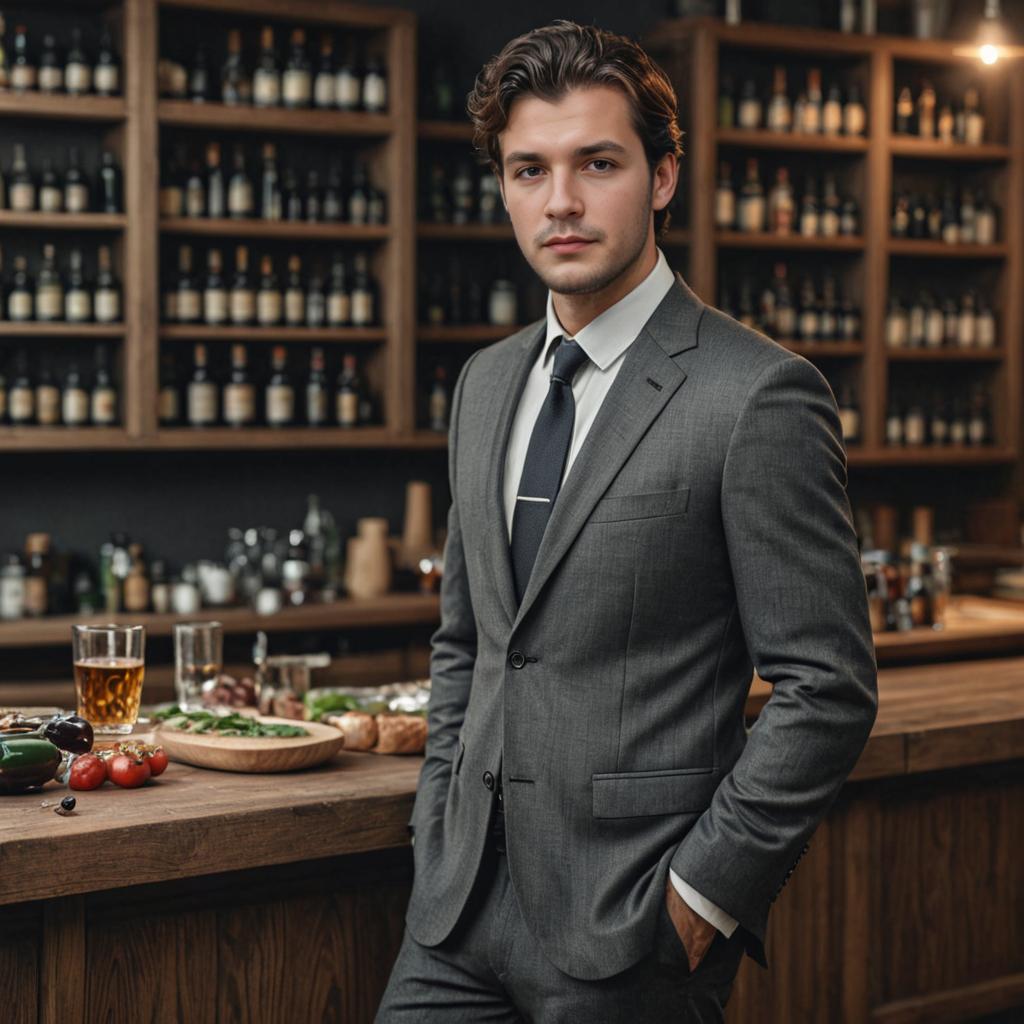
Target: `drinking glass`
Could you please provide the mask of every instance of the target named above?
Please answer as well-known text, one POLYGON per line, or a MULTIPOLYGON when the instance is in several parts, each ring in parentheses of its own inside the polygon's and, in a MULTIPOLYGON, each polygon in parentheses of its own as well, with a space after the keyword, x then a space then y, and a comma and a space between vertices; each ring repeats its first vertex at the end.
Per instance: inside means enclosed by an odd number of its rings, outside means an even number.
POLYGON ((203 708, 203 695, 216 687, 223 663, 223 628, 220 622, 178 623, 174 628, 175 668, 175 687, 179 706, 185 710, 197 710, 203 708))
POLYGON ((120 735, 130 733, 138 718, 144 674, 144 654, 145 634, 143 626, 120 626, 111 624, 98 626, 76 625, 72 627, 74 673, 77 696, 77 713, 90 722, 97 735, 120 735))

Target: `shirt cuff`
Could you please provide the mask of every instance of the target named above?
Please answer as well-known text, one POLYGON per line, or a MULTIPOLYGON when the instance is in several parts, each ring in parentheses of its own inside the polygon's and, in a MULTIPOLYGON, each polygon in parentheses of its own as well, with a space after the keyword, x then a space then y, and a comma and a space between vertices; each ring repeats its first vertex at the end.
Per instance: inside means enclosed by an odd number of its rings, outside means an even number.
POLYGON ((738 925, 737 921, 720 908, 699 893, 691 886, 676 874, 671 868, 669 872, 672 884, 686 904, 698 915, 711 924, 727 938, 731 937, 738 925))

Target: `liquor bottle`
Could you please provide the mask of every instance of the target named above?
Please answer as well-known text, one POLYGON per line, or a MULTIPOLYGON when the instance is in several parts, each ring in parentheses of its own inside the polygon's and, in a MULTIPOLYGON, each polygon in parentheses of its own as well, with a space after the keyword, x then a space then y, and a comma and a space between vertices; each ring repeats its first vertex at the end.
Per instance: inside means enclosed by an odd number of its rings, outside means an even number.
POLYGON ((266 387, 266 423, 272 427, 285 427, 293 425, 295 416, 295 404, 294 389, 287 374, 287 358, 285 346, 279 345, 274 347, 272 354, 272 372, 266 387))
POLYGON ((41 426, 57 426, 60 422, 60 413, 61 409, 60 392, 53 378, 52 372, 44 361, 41 367, 36 383, 35 405, 36 409, 36 423, 41 426))
POLYGON ((773 71, 773 86, 772 93, 767 110, 767 127, 769 131, 788 132, 792 127, 792 111, 786 88, 786 72, 784 66, 776 66, 773 71))
POLYGON ((822 237, 835 237, 840 234, 842 225, 842 209, 835 178, 833 174, 829 173, 824 176, 822 206, 820 218, 820 229, 822 237))
POLYGON ((211 88, 206 50, 204 42, 198 41, 192 63, 189 69, 187 90, 189 99, 197 103, 204 103, 210 98, 211 88))
POLYGON ((344 219, 345 212, 342 179, 340 166, 337 161, 332 161, 328 173, 327 179, 322 198, 322 219, 326 222, 338 222, 344 219))
POLYGON ((821 74, 820 69, 810 68, 807 73, 806 104, 803 108, 801 122, 798 126, 798 131, 814 134, 822 132, 823 99, 821 85, 821 74))
POLYGON ((916 239, 925 239, 928 234, 928 210, 922 197, 918 195, 912 198, 910 208, 909 237, 916 239))
POLYGON ((980 188, 977 193, 974 220, 975 243, 985 245, 995 244, 997 240, 997 222, 995 206, 987 199, 987 193, 980 188))
POLYGON ((765 228, 765 200, 764 191, 759 179, 757 158, 748 158, 746 177, 741 190, 738 215, 739 230, 745 232, 762 232, 765 228))
POLYGON ((886 345, 890 348, 902 348, 906 346, 908 334, 908 321, 906 312, 897 295, 893 294, 890 298, 885 324, 885 331, 886 345))
POLYGON ((937 349, 942 347, 944 339, 944 319, 942 310, 930 292, 925 292, 925 313, 924 336, 925 346, 930 349, 937 349))
POLYGON ((236 219, 251 218, 254 214, 254 194, 252 182, 246 171, 244 152, 240 145, 236 145, 233 154, 233 172, 228 185, 228 197, 227 204, 229 216, 236 219))
POLYGON ((207 350, 203 343, 195 343, 193 350, 193 371, 186 390, 186 417, 189 425, 195 427, 205 427, 214 425, 218 417, 218 399, 217 386, 210 375, 207 364, 207 350))
POLYGON ((497 224, 504 218, 504 208, 498 181, 494 174, 484 170, 481 175, 478 182, 478 216, 480 224, 497 224))
POLYGON ((262 326, 274 326, 281 322, 282 310, 282 298, 273 267, 273 262, 270 255, 264 255, 261 259, 261 276, 259 288, 257 295, 257 322, 262 326))
POLYGON ((792 186, 789 179, 789 173, 787 167, 779 167, 776 171, 776 179, 768 195, 768 212, 769 230, 777 234, 784 235, 791 234, 794 226, 795 214, 795 205, 792 186))
POLYGON ((922 84, 917 103, 917 133, 921 138, 932 139, 936 137, 936 108, 937 98, 934 88, 929 81, 925 80, 922 84))
POLYGON ((107 245, 100 245, 97 250, 97 274, 95 291, 93 299, 93 308, 96 321, 100 323, 112 323, 122 321, 121 304, 121 292, 120 285, 113 271, 111 248, 107 245))
POLYGON ((64 176, 63 197, 63 208, 70 213, 79 213, 88 211, 90 204, 89 188, 80 167, 79 152, 78 147, 72 145, 69 149, 68 166, 64 176))
POLYGON ((892 237, 897 238, 907 237, 910 231, 910 198, 905 191, 897 194, 895 198, 891 223, 891 231, 892 237))
POLYGON ((778 340, 787 340, 794 339, 797 334, 797 316, 788 279, 786 264, 780 262, 775 264, 774 271, 774 337, 778 340))
POLYGON ((200 171, 198 161, 193 160, 185 184, 185 216, 191 218, 200 218, 206 215, 206 184, 200 171))
POLYGON ((92 293, 86 285, 84 278, 82 253, 80 249, 75 248, 70 251, 69 258, 68 284, 64 298, 64 319, 71 323, 84 323, 92 320, 92 293))
POLYGON ((336 418, 339 426, 345 428, 352 428, 357 426, 359 422, 359 412, 361 384, 358 378, 356 358, 353 354, 347 353, 343 356, 342 369, 338 378, 335 396, 336 418))
POLYGON ((118 396, 109 365, 109 353, 105 346, 99 345, 95 350, 95 372, 90 398, 91 420, 93 425, 107 427, 115 425, 118 419, 118 396))
POLYGON ((817 197, 816 181, 809 176, 805 179, 804 190, 800 205, 799 224, 799 234, 804 237, 814 237, 819 234, 821 227, 821 219, 817 197))
POLYGON ((907 317, 907 346, 911 348, 923 347, 925 340, 926 301, 924 295, 920 293, 910 306, 907 317))
POLYGON ((848 295, 844 294, 841 304, 840 327, 840 335, 843 341, 853 341, 859 339, 861 331, 860 313, 853 304, 848 295))
POLYGON ((725 74, 721 79, 718 100, 718 127, 726 129, 736 128, 736 103, 733 79, 725 74))
POLYGON ((33 284, 27 272, 27 261, 25 255, 19 255, 14 258, 13 265, 13 274, 10 288, 7 298, 7 315, 9 320, 17 322, 32 321, 34 314, 34 293, 33 284))
POLYGON ((848 445, 861 443, 861 414, 853 389, 849 384, 844 384, 840 389, 838 409, 844 443, 848 445))
POLYGON ((731 176, 730 165, 723 160, 720 164, 719 176, 715 196, 715 227, 721 230, 733 230, 736 224, 736 195, 731 176))
POLYGON ((367 180, 367 171, 365 163, 357 160, 353 169, 352 186, 347 203, 347 219, 349 223, 364 225, 368 223, 370 198, 367 180))
POLYGON ((335 79, 336 102, 339 109, 351 111, 358 110, 362 100, 363 83, 361 74, 357 66, 354 43, 349 41, 343 58, 338 67, 335 79))
POLYGON ((15 143, 13 148, 14 152, 8 193, 11 209, 16 212, 30 212, 36 210, 36 187, 28 168, 24 145, 20 143, 15 143))
POLYGON ((818 336, 820 341, 831 341, 836 340, 839 332, 839 316, 836 281, 832 273, 825 273, 822 284, 822 296, 819 306, 819 313, 818 336))
POLYGON ((315 347, 311 351, 309 372, 307 378, 305 393, 305 424, 311 427, 324 427, 328 420, 328 389, 323 348, 315 347))
POLYGON ((248 274, 249 264, 248 248, 242 244, 236 248, 235 271, 229 295, 229 315, 231 323, 237 325, 246 325, 252 323, 255 315, 256 295, 248 274))
POLYGON ((323 272, 319 262, 313 264, 306 287, 305 300, 305 325, 312 328, 321 328, 325 326, 326 318, 326 301, 323 272))
POLYGON ((958 315, 957 334, 957 347, 962 349, 975 347, 975 339, 976 316, 974 294, 968 291, 961 298, 958 315))
POLYGON ((960 242, 966 244, 975 244, 977 239, 976 209, 972 190, 964 188, 961 193, 959 214, 960 230, 960 242))
POLYGON ((981 294, 977 301, 975 331, 975 341, 978 348, 991 349, 997 345, 997 329, 994 314, 985 296, 981 294))
POLYGON ((294 253, 289 256, 287 267, 287 278, 284 296, 284 319, 286 324, 290 326, 300 326, 304 324, 305 318, 305 293, 302 281, 301 266, 301 257, 294 253))
POLYGON ((93 88, 98 95, 105 96, 114 96, 120 91, 120 63, 114 50, 110 28, 105 26, 102 31, 96 65, 93 71, 93 88))
POLYGON ((85 53, 82 43, 82 37, 81 28, 74 26, 71 33, 72 43, 67 55, 66 65, 62 74, 64 87, 70 95, 85 95, 93 90, 93 68, 85 53))
POLYGON ((48 157, 43 159, 38 198, 40 211, 47 213, 53 213, 60 212, 63 207, 63 191, 53 167, 53 161, 48 157))
POLYGON ((860 96, 860 90, 856 83, 850 83, 847 89, 846 99, 843 109, 843 130, 846 135, 853 136, 860 136, 864 134, 866 126, 866 111, 860 96))
POLYGON ((13 50, 14 54, 10 70, 10 88, 16 92, 22 92, 37 89, 37 69, 29 55, 27 31, 24 25, 18 25, 15 29, 15 34, 13 50))
POLYGON ((744 81, 738 109, 738 124, 740 128, 752 130, 760 129, 762 121, 762 105, 755 81, 749 78, 744 81))
POLYGON ((35 303, 36 319, 40 321, 52 322, 61 320, 64 315, 64 287, 55 261, 55 248, 51 243, 43 246, 42 258, 36 282, 35 303))
POLYGON ((959 312, 955 300, 948 295, 943 304, 944 338, 943 343, 945 347, 955 347, 957 343, 959 312))
POLYGON ((336 93, 335 74, 333 56, 333 40, 329 33, 325 32, 321 34, 319 66, 313 80, 312 92, 313 104, 317 109, 332 109, 336 104, 336 93))
POLYGON ((856 201, 852 196, 848 196, 842 201, 840 217, 840 232, 842 236, 852 237, 858 235, 860 230, 860 224, 859 209, 856 201))
POLYGON ((346 267, 343 259, 340 254, 336 254, 332 262, 330 284, 327 296, 327 322, 330 327, 347 326, 351 321, 351 298, 347 283, 346 267))
POLYGON ((203 319, 206 324, 216 326, 226 323, 228 318, 228 308, 227 291, 222 273, 223 266, 221 253, 219 249, 209 249, 207 256, 207 273, 203 293, 203 319))
POLYGON ((261 31, 261 54, 253 76, 252 90, 253 102, 258 107, 271 107, 279 105, 281 101, 281 78, 274 47, 273 27, 265 26, 261 31))
POLYGON ((31 425, 35 420, 35 389, 29 371, 27 357, 23 351, 18 351, 14 360, 14 370, 8 395, 9 414, 10 424, 17 426, 31 425))
POLYGON ((955 195, 951 183, 947 182, 944 187, 941 211, 941 238, 945 243, 956 245, 960 240, 960 233, 959 214, 956 206, 955 195))
POLYGON ((168 351, 161 353, 159 383, 158 406, 158 418, 160 426, 169 426, 178 425, 181 417, 180 398, 176 369, 173 354, 168 351))
POLYGON ((973 446, 983 445, 991 442, 991 426, 987 400, 984 391, 980 385, 976 385, 972 390, 970 401, 970 410, 967 425, 967 443, 973 446))
POLYGON ((428 405, 429 411, 429 425, 430 429, 437 432, 446 433, 448 429, 449 411, 449 397, 446 372, 444 366, 439 365, 435 368, 433 382, 430 393, 428 405))
POLYGON ((941 392, 935 391, 933 395, 931 406, 931 413, 928 425, 928 432, 932 446, 943 446, 949 442, 950 431, 949 418, 947 404, 941 392))
POLYGON ((833 82, 829 87, 826 99, 822 111, 822 131, 824 135, 837 136, 843 129, 843 107, 841 91, 837 83, 833 82))
POLYGON ((903 443, 907 446, 918 447, 924 445, 927 437, 926 432, 927 419, 922 402, 917 394, 913 394, 905 412, 903 422, 903 443))
POLYGON ((59 59, 54 36, 50 34, 44 34, 37 77, 37 84, 40 91, 47 93, 56 93, 62 91, 64 87, 64 71, 59 59))
POLYGON ((100 211, 107 213, 117 213, 122 211, 122 179, 121 172, 115 161, 113 153, 109 151, 103 151, 99 173, 100 211))
POLYGON ((379 58, 371 54, 366 62, 361 91, 361 100, 363 109, 371 113, 383 113, 387 108, 387 80, 383 65, 379 58))
POLYGON ((314 169, 309 169, 307 176, 305 203, 305 219, 312 224, 323 220, 323 204, 318 172, 314 169))
POLYGON ((451 180, 452 206, 452 223, 458 225, 467 225, 473 220, 474 196, 474 179, 469 164, 465 161, 460 161, 454 175, 451 180))
POLYGON ((220 147, 218 143, 212 142, 206 146, 206 199, 205 203, 206 215, 211 218, 224 218, 226 210, 226 195, 224 177, 220 161, 220 147))
POLYGON ((301 194, 299 190, 295 173, 291 168, 287 168, 283 174, 282 211, 285 220, 296 222, 304 219, 304 206, 301 194))
POLYGON ((901 134, 910 134, 912 130, 914 107, 913 97, 909 86, 903 86, 897 96, 896 111, 896 133, 901 134))
POLYGON ((941 240, 942 236, 943 213, 941 204, 936 199, 934 193, 930 193, 927 200, 927 233, 929 238, 935 240, 941 240))
POLYGON ((187 245, 182 245, 179 249, 178 277, 176 286, 177 296, 177 318, 179 323, 198 323, 201 317, 201 294, 192 276, 192 248, 187 245))
POLYGON ((260 214, 263 219, 276 221, 283 218, 282 199, 276 157, 276 147, 271 143, 266 143, 263 148, 263 166, 261 178, 260 207, 260 214))
POLYGON ((256 413, 255 386, 248 374, 247 367, 247 354, 245 346, 241 344, 234 344, 231 349, 231 372, 223 392, 223 417, 226 424, 233 427, 243 427, 254 424, 256 413))
POLYGON ((967 442, 968 430, 967 411, 961 398, 955 397, 952 404, 952 412, 949 425, 949 440, 951 445, 962 445, 967 442))
POLYGON ((360 252, 355 255, 353 263, 353 282, 351 294, 351 321, 354 326, 361 327, 372 326, 377 322, 376 291, 369 270, 369 260, 366 253, 360 252))
POLYGON ((90 398, 77 364, 73 362, 69 364, 64 378, 61 396, 61 418, 64 424, 69 427, 82 427, 88 424, 90 416, 90 398))
POLYGON ((802 281, 800 293, 798 323, 798 335, 801 341, 810 342, 819 340, 820 324, 819 307, 812 278, 807 274, 802 281))
POLYGON ((228 31, 227 42, 227 56, 221 72, 221 98, 223 103, 230 105, 249 105, 252 101, 252 82, 243 64, 241 32, 236 28, 228 31))
POLYGON ((962 141, 969 145, 980 145, 984 141, 985 127, 985 119, 980 109, 978 88, 972 86, 965 90, 964 97, 964 128, 962 141))
POLYGON ((306 34, 302 28, 294 28, 291 35, 291 47, 282 78, 282 97, 284 106, 293 109, 309 107, 312 97, 312 78, 310 65, 306 52, 306 34))
POLYGON ((944 102, 940 105, 937 117, 936 133, 938 140, 948 144, 955 142, 955 120, 952 105, 948 102, 944 102))
POLYGON ((741 324, 753 329, 758 329, 757 315, 753 295, 753 285, 749 276, 744 276, 741 280, 739 293, 738 310, 737 318, 741 324))

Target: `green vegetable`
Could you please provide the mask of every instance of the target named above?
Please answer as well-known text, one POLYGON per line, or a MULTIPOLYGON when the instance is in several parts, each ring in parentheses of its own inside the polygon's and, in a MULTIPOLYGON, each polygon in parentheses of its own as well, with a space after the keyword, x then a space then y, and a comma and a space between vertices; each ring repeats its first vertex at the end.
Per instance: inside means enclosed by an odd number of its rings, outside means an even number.
POLYGON ((310 691, 305 696, 305 704, 311 720, 316 721, 320 720, 323 715, 329 713, 336 713, 355 710, 362 710, 359 700, 352 695, 326 692, 317 693, 310 691))
POLYGON ((280 737, 289 738, 309 735, 308 730, 300 726, 261 722, 255 718, 237 713, 222 715, 203 710, 186 712, 176 705, 153 713, 153 717, 171 729, 202 734, 209 733, 221 736, 268 737, 280 737))
POLYGON ((61 754, 57 747, 47 740, 33 736, 8 735, 0 737, 0 793, 17 793, 36 788, 53 779, 61 760, 61 754))

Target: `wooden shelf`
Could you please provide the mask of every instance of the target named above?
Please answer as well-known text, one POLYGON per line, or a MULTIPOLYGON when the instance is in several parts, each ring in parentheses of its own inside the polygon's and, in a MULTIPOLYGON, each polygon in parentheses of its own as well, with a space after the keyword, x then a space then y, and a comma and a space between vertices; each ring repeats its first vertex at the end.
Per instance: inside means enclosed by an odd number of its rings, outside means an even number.
POLYGON ((77 338, 85 340, 113 339, 123 337, 125 333, 125 326, 122 322, 109 325, 91 323, 81 324, 61 322, 40 322, 36 321, 22 322, 0 321, 0 337, 77 338))
MULTIPOLYGON (((416 23, 412 13, 394 8, 349 3, 328 5, 319 0, 288 0, 287 15, 290 22, 310 22, 349 28, 379 29, 416 23)), ((282 15, 281 0, 158 0, 161 7, 193 11, 203 11, 264 19, 279 19, 282 15)))
POLYGON ((184 325, 166 325, 159 329, 160 340, 192 342, 196 341, 245 342, 368 343, 387 341, 387 331, 383 328, 369 328, 347 327, 335 328, 232 326, 184 325))
POLYGON ((920 348, 889 348, 885 349, 889 361, 926 362, 1000 362, 1006 357, 1003 348, 984 349, 978 348, 959 349, 955 348, 940 348, 936 349, 920 348))
POLYGON ((447 442, 448 438, 447 433, 438 432, 422 428, 414 434, 416 446, 426 449, 435 449, 442 450, 447 448, 447 442))
POLYGON ((116 231, 123 230, 128 222, 125 214, 93 213, 48 213, 38 212, 20 213, 3 209, 0 213, 0 229, 5 228, 81 231, 116 231))
POLYGON ((235 106, 218 103, 195 103, 185 100, 160 100, 158 104, 158 119, 161 125, 230 131, 257 132, 285 132, 297 134, 307 134, 376 137, 388 135, 395 130, 396 122, 394 115, 306 109, 294 110, 281 107, 265 108, 250 106, 235 106))
POLYGON ((829 252, 859 252, 864 250, 864 240, 861 236, 805 237, 798 234, 783 235, 767 232, 760 233, 731 231, 716 231, 715 242, 720 248, 754 249, 803 250, 829 252))
POLYGON ((966 244, 948 244, 939 240, 921 239, 888 238, 887 245, 889 253, 895 256, 919 256, 950 259, 987 259, 994 260, 1006 258, 1008 250, 1006 243, 998 243, 990 245, 966 244))
POLYGON ((328 604, 313 604, 297 608, 286 608, 273 615, 261 616, 246 608, 204 609, 194 615, 139 613, 103 614, 92 616, 67 615, 0 623, 0 648, 70 645, 71 627, 76 624, 103 624, 115 620, 144 626, 149 638, 172 636, 174 623, 186 621, 219 621, 227 634, 254 633, 259 630, 271 632, 304 631, 433 624, 439 620, 439 598, 435 595, 397 593, 374 599, 344 599, 328 604))
POLYGON ((467 121, 452 121, 422 120, 418 123, 417 130, 420 140, 472 143, 473 135, 473 126, 467 121))
POLYGON ((908 136, 892 135, 889 148, 893 156, 929 159, 972 162, 1002 162, 1010 159, 1011 152, 1009 146, 993 143, 973 146, 908 136))
POLYGON ((406 439, 380 426, 347 429, 338 427, 312 428, 298 427, 277 429, 266 427, 238 428, 223 427, 201 428, 167 428, 159 430, 155 437, 141 446, 153 450, 260 450, 322 448, 402 448, 406 439))
POLYGON ((808 342, 792 340, 781 340, 777 342, 788 350, 812 360, 827 358, 848 358, 862 356, 865 351, 863 343, 859 341, 830 341, 808 342))
POLYGON ((509 222, 491 225, 479 224, 458 225, 421 222, 417 228, 418 237, 422 240, 461 241, 492 241, 503 242, 514 241, 513 227, 509 222))
POLYGON ((968 446, 929 447, 923 446, 916 448, 905 448, 849 449, 848 454, 848 464, 867 467, 904 467, 917 465, 928 466, 959 466, 1008 464, 1016 461, 1017 454, 1014 448, 987 446, 972 447, 968 446))
POLYGON ((125 119, 127 107, 123 97, 81 96, 35 92, 18 93, 11 91, 0 92, 0 115, 10 117, 41 118, 71 121, 81 120, 104 122, 117 122, 125 119))
POLYGON ((420 326, 417 330, 417 336, 420 342, 453 342, 478 343, 501 340, 517 332, 522 327, 484 324, 476 325, 458 325, 420 326))
POLYGON ((91 427, 76 428, 60 427, 6 427, 0 427, 0 452, 17 452, 125 450, 138 446, 123 428, 91 427))
POLYGON ((716 133, 716 140, 720 146, 733 146, 750 148, 845 154, 862 154, 867 152, 869 145, 868 139, 862 136, 827 135, 791 132, 784 133, 767 130, 735 129, 720 129, 716 133))
POLYGON ((222 239, 226 236, 269 239, 292 239, 306 241, 334 241, 369 242, 387 240, 391 233, 388 225, 359 225, 344 223, 313 223, 297 221, 278 221, 254 219, 210 218, 184 218, 164 218, 159 223, 160 230, 168 234, 214 236, 222 239))

